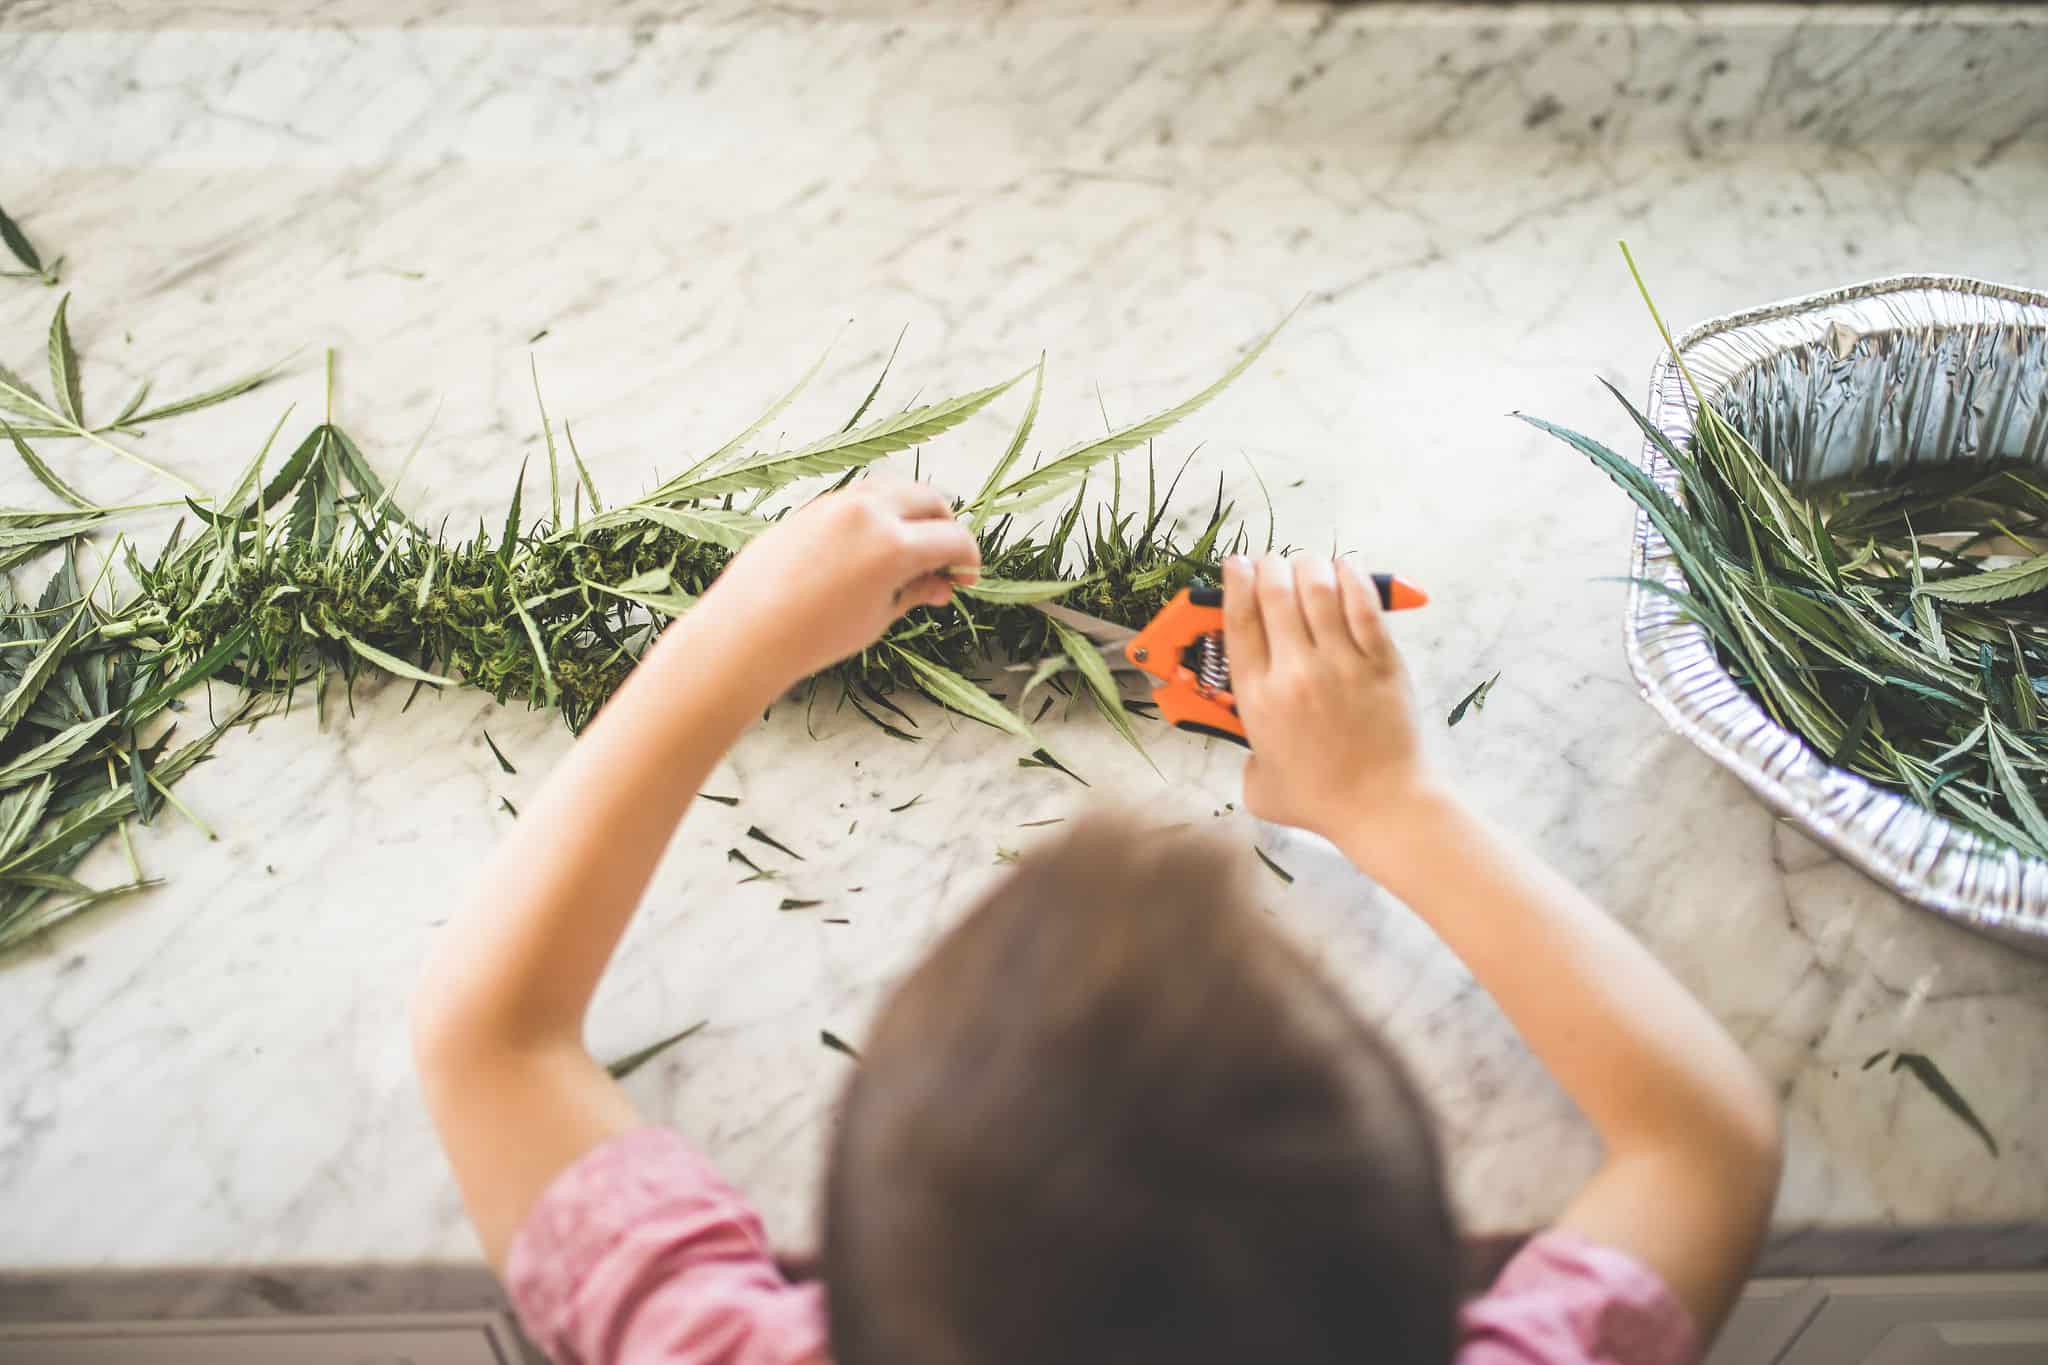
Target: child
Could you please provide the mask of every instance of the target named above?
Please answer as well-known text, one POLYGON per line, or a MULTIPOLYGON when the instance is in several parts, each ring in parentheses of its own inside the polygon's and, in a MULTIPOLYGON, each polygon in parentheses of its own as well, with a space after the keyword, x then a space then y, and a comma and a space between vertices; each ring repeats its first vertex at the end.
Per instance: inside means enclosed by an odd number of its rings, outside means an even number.
POLYGON ((474 908, 447 936, 416 1005, 416 1055, 426 1097, 484 1248, 533 1336, 563 1365, 795 1365, 1364 1365, 1368 1362, 1660 1365, 1696 1360, 1725 1315, 1756 1252, 1777 1185, 1779 1140, 1774 1099, 1728 1036, 1643 948, 1573 887, 1463 806, 1422 759, 1402 668, 1370 590, 1350 566, 1304 557, 1225 565, 1226 631, 1235 691, 1254 749, 1243 778, 1250 812, 1321 833, 1428 922, 1469 965, 1605 1141, 1605 1164, 1483 1296, 1460 1306, 1459 1249, 1435 1138, 1418 1093, 1385 1045, 1262 912, 1214 840, 1144 831, 1124 816, 1093 814, 1022 864, 949 934, 882 1011, 845 1099, 827 1181, 822 1288, 784 1278, 749 1207, 681 1138, 646 1123, 580 1041, 585 1008, 660 855, 706 774, 764 706, 799 679, 871 643, 907 608, 946 602, 953 570, 979 563, 974 541, 930 488, 875 479, 810 504, 755 540, 658 643, 577 743, 490 866, 474 908))

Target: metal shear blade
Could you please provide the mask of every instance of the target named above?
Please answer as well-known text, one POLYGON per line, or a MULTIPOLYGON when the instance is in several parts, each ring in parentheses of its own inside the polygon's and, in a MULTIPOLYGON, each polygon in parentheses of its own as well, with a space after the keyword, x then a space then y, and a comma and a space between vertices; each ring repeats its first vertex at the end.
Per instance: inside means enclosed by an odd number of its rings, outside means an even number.
MULTIPOLYGON (((1112 669, 1134 670, 1135 666, 1126 658, 1125 647, 1138 633, 1135 629, 1115 624, 1059 604, 1042 602, 1033 604, 1040 612, 1091 640, 1112 669)), ((1017 664, 1010 667, 1028 669, 1036 666, 1035 662, 1030 664, 1017 664)))

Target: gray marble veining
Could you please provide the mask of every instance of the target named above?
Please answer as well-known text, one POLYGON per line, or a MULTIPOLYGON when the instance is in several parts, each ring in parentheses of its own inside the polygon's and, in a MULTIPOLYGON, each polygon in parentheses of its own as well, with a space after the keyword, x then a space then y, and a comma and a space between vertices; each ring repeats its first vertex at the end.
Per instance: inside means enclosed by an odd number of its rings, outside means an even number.
MULTIPOLYGON (((817 389, 786 421, 791 440, 840 421, 906 323, 893 397, 985 382, 1050 350, 1045 441, 1124 418, 1191 392, 1286 309, 1307 302, 1264 363, 1161 448, 1264 525, 1256 463, 1285 541, 1351 546, 1429 586, 1437 605, 1400 625, 1428 713, 1502 669, 1487 710, 1435 739, 1480 799, 1610 903, 1722 1016, 1781 1087, 1792 1131, 1780 1253, 1825 1262, 1830 1232, 2004 1226, 1956 1255, 2040 1260, 2048 1208, 2048 969, 1901 905, 1785 827, 1636 701, 1619 649, 1628 504, 1578 457, 1505 416, 1523 408, 1623 443, 1630 428, 1594 381, 1642 390, 1656 341, 1611 244, 1627 235, 1674 322, 1881 273, 1934 269, 2035 285, 2048 278, 2045 29, 2024 14, 1867 10, 1856 21, 1784 11, 1518 10, 1441 21, 1416 12, 1213 6, 642 7, 573 26, 569 6, 529 8, 508 28, 469 8, 352 0, 283 27, 244 7, 51 6, 0 6, 0 197, 67 265, 91 405, 113 405, 146 372, 167 392, 305 348, 339 348, 338 410, 387 467, 430 428, 408 487, 457 526, 501 508, 522 455, 538 450, 528 357, 606 489, 632 490, 733 431, 838 337, 817 389), (1863 1059, 1899 1047, 1934 1056, 2002 1142, 1998 1160, 1926 1094, 1863 1059)), ((568 740, 553 719, 460 693, 401 708, 406 688, 369 688, 235 736, 179 790, 220 839, 167 818, 137 841, 164 891, 96 915, 0 968, 9 1079, 0 1096, 0 1264, 27 1269, 470 1261, 476 1253, 410 1084, 402 1015, 415 971, 474 867, 568 740), (505 776, 482 741, 485 726, 520 768, 505 776)), ((1006 825, 1084 809, 1082 790, 933 713, 907 746, 842 713, 785 706, 742 743, 711 786, 745 801, 692 814, 598 1004, 593 1044, 618 1053, 702 1017, 707 1030, 633 1077, 636 1096, 704 1142, 791 1241, 807 1236, 817 1157, 845 1060, 817 1046, 820 1026, 854 1039, 886 986, 1030 832, 1006 825), (753 822, 807 855, 778 886, 735 887, 722 853, 753 822), (781 894, 825 897, 845 926, 774 910, 781 894)), ((1164 784, 1081 714, 1057 732, 1098 792, 1132 796, 1258 840, 1297 876, 1271 900, 1412 1056, 1448 1132, 1459 1199, 1475 1232, 1514 1233, 1544 1221, 1597 1158, 1593 1137, 1455 962, 1401 910, 1311 838, 1252 826, 1233 810, 1238 754, 1172 735, 1153 742, 1164 784)), ((274 389, 153 432, 148 450, 209 485, 227 481, 290 400, 316 412, 322 387, 311 349, 274 389)), ((32 368, 54 293, 0 281, 0 361, 32 368)), ((996 416, 927 452, 925 469, 967 488, 1004 439, 996 416)), ((65 474, 106 499, 157 495, 144 477, 51 443, 65 474)), ((35 506, 42 492, 9 469, 4 497, 35 506)))

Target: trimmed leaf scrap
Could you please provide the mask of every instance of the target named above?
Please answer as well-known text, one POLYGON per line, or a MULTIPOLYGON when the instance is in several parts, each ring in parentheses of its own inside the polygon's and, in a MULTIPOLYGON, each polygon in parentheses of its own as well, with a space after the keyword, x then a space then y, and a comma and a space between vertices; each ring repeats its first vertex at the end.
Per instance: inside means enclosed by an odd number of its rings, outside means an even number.
MULTIPOLYGON (((1700 406, 1692 440, 1678 446, 1610 386, 1650 445, 1676 471, 1676 499, 1633 462, 1586 436, 1530 417, 1522 419, 1579 450, 1629 496, 1670 548, 1685 585, 1637 580, 1637 588, 1660 595, 1705 631, 1730 674, 1781 724, 1797 732, 1823 757, 1994 841, 2048 858, 2048 820, 2042 805, 2048 766, 2048 556, 2033 548, 2048 534, 2048 491, 2032 468, 2005 466, 1922 471, 1876 486, 1794 489, 1763 459, 1749 439, 1711 402, 1700 406)), ((1700 393, 1652 304, 1651 315, 1695 401, 1700 393)), ((1484 689, 1466 700, 1476 710, 1484 689)))

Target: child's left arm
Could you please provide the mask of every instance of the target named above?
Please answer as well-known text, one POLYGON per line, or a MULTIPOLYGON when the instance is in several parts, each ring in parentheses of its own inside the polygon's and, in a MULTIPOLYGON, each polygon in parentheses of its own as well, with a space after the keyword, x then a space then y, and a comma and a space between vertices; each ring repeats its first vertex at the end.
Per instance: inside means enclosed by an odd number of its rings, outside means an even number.
POLYGON ((875 479, 813 502, 764 533, 740 553, 692 610, 672 624, 579 739, 491 859, 471 907, 444 934, 413 1008, 414 1050, 422 1091, 491 1264, 502 1268, 511 1238, 552 1178, 600 1142, 641 1123, 630 1101, 582 1043, 583 1018, 599 980, 671 836, 705 777, 745 727, 793 683, 874 642, 904 610, 946 602, 953 584, 944 569, 979 565, 976 542, 929 486, 875 479))

